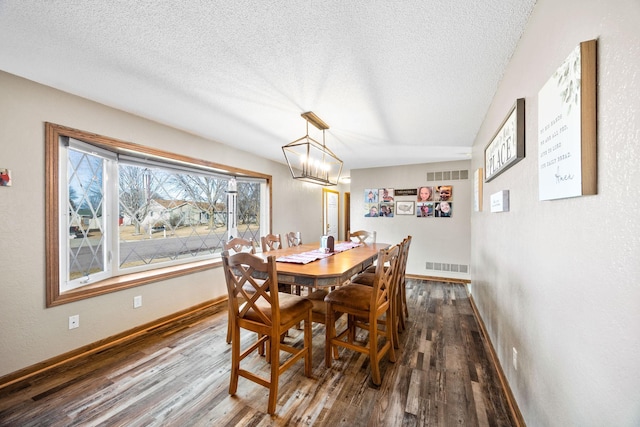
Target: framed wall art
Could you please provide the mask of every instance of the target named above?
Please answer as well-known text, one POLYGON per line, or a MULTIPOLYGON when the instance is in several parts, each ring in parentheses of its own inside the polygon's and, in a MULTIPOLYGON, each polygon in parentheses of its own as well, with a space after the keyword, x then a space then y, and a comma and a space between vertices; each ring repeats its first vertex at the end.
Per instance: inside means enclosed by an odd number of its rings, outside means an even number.
POLYGON ((596 40, 590 40, 579 44, 569 55, 538 93, 538 158, 539 180, 539 200, 549 200, 597 194, 596 147, 597 132, 596 95, 597 88, 596 73, 596 40))
POLYGON ((415 206, 415 202, 411 201, 397 201, 396 204, 396 215, 414 215, 415 206))
POLYGON ((483 172, 482 168, 477 168, 474 174, 473 188, 474 204, 474 211, 481 212, 483 208, 483 191, 482 182, 483 184, 482 178, 483 172))
POLYGON ((419 202, 416 206, 416 216, 420 218, 424 218, 433 217, 434 213, 434 202, 419 202))
POLYGON ((394 189, 392 188, 383 188, 379 189, 379 201, 382 202, 393 202, 394 200, 394 189))
POLYGON ((4 168, 0 168, 0 186, 5 186, 7 187, 12 185, 11 178, 11 171, 8 169, 4 168))
POLYGON ((494 136, 491 141, 486 147, 484 152, 485 176, 485 182, 489 182, 503 172, 525 157, 525 100, 520 97, 516 102, 494 136))

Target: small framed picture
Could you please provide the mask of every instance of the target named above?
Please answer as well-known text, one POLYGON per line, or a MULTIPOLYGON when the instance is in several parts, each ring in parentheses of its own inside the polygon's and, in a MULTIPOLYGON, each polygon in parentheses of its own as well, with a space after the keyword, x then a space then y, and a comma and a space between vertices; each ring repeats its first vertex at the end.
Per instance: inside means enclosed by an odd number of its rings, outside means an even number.
POLYGON ((453 201, 453 186, 449 185, 441 185, 435 187, 435 192, 434 196, 435 196, 434 200, 437 201, 453 201))
POLYGON ((443 217, 448 218, 452 216, 453 207, 453 203, 446 201, 440 201, 442 202, 437 202, 435 206, 435 216, 438 217, 443 217))
POLYGON ((379 189, 379 201, 382 202, 393 202, 394 200, 394 189, 392 188, 383 188, 379 189))
POLYGON ((434 215, 434 202, 421 202, 423 203, 418 203, 416 210, 416 216, 425 218, 426 217, 433 217, 434 215))
POLYGON ((11 180, 11 173, 10 169, 0 168, 0 186, 7 186, 7 187, 12 185, 11 180))
POLYGON ((415 202, 411 201, 397 201, 396 204, 396 215, 414 215, 415 213, 415 202))
POLYGON ((380 217, 393 217, 394 215, 394 203, 388 203, 390 202, 384 203, 380 203, 379 214, 380 217))
POLYGON ((379 205, 376 203, 366 203, 365 206, 365 212, 364 216, 367 217, 378 217, 379 215, 379 205))
POLYGON ((432 201, 433 199, 433 187, 429 186, 422 186, 417 189, 417 201, 419 202, 423 202, 432 201))
POLYGON ((378 204, 378 190, 376 189, 365 189, 364 192, 364 197, 365 203, 369 204, 374 203, 378 204))

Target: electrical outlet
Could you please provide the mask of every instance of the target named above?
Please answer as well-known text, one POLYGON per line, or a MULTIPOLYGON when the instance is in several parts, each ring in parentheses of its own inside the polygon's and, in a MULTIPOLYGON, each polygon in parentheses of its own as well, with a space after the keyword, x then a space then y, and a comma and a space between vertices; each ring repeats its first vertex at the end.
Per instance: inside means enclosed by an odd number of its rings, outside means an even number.
POLYGON ((69 330, 74 329, 79 327, 79 315, 73 315, 69 317, 69 330))
POLYGON ((515 370, 519 369, 518 368, 518 356, 517 358, 518 354, 517 351, 515 347, 512 348, 513 358, 513 365, 515 370))
POLYGON ((135 296, 133 300, 133 308, 138 308, 142 306, 142 296, 135 296))

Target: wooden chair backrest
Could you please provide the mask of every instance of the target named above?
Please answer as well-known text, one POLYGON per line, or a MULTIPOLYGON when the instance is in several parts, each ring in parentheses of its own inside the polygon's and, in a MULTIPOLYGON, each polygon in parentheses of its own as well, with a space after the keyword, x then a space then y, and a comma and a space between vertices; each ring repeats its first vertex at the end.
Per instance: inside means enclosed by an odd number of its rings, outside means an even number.
POLYGON ((412 238, 411 234, 404 239, 402 245, 401 256, 401 260, 400 264, 399 273, 402 277, 401 278, 402 282, 404 279, 404 274, 406 270, 406 266, 408 258, 409 249, 411 244, 412 238))
POLYGON ((263 253, 269 251, 283 248, 281 236, 280 234, 269 234, 261 237, 261 244, 263 253))
POLYGON ((395 292, 398 269, 398 262, 400 258, 400 245, 397 244, 387 249, 381 249, 379 252, 373 285, 373 290, 371 299, 370 322, 373 322, 373 318, 379 315, 379 311, 385 310, 392 298, 393 292, 395 292))
POLYGON ((350 240, 357 239, 358 243, 365 243, 363 244, 372 243, 376 243, 376 231, 357 230, 359 231, 349 232, 348 235, 350 240))
POLYGON ((254 241, 237 237, 230 240, 223 245, 225 251, 230 251, 230 253, 248 252, 254 254, 256 253, 256 250, 254 241))
POLYGON ((260 257, 246 252, 242 252, 230 255, 228 251, 224 251, 222 257, 229 300, 229 308, 236 320, 250 322, 256 326, 263 323, 264 327, 261 333, 277 336, 277 328, 280 323, 277 274, 275 256, 269 256, 266 261, 260 257), (245 320, 246 315, 251 311, 252 317, 258 316, 261 321, 245 320), (266 275, 266 279, 257 279, 253 277, 254 272, 260 272, 266 275), (266 301, 268 306, 256 303, 261 300, 266 301), (267 306, 270 314, 266 313, 267 306), (252 288, 249 292, 246 288, 252 288))
POLYGON ((287 244, 288 242, 288 247, 292 247, 297 246, 302 244, 301 236, 301 232, 290 232, 286 234, 287 244))

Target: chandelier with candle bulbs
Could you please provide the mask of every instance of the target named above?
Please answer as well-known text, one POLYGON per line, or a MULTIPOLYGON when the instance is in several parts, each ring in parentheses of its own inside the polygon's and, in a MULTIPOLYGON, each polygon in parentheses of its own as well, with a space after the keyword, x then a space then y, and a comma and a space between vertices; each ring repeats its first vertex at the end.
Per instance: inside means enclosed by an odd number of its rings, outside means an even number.
POLYGON ((325 138, 325 131, 330 128, 325 122, 312 112, 305 112, 300 115, 306 120, 306 135, 282 147, 283 152, 293 178, 299 180, 313 183, 325 186, 330 186, 337 185, 342 169, 343 163, 330 149, 326 147, 325 138), (309 122, 322 132, 322 144, 309 136, 309 122))

